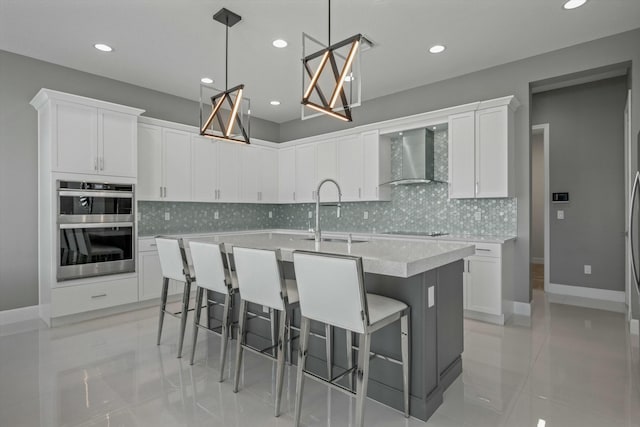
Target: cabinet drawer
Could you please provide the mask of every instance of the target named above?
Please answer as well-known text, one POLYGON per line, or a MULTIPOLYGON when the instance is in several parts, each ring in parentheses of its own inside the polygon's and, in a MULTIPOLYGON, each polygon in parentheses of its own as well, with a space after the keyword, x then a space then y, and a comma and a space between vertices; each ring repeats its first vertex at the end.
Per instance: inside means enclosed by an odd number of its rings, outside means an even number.
POLYGON ((56 317, 89 311, 125 304, 138 301, 138 294, 137 277, 75 286, 64 287, 52 289, 52 304, 51 311, 52 317, 56 317))
POLYGON ((476 249, 475 255, 485 257, 501 257, 501 245, 497 244, 478 243, 472 242, 475 245, 476 249))
POLYGON ((157 251, 157 245, 155 239, 156 238, 144 238, 138 240, 138 251, 141 252, 157 251))

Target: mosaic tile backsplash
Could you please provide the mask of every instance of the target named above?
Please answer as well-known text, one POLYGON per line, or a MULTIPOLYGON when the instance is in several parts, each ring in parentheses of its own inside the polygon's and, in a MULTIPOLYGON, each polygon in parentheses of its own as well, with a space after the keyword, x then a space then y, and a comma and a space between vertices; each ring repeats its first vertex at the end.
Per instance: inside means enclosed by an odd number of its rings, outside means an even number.
MULTIPOLYGON (((517 235, 517 204, 515 198, 493 199, 448 199, 448 186, 445 182, 392 187, 391 202, 364 202, 342 203, 341 218, 336 218, 336 207, 321 207, 321 226, 324 231, 343 231, 380 233, 394 231, 423 232, 444 232, 460 235, 517 235), (369 219, 363 219, 366 211, 369 219), (478 212, 481 219, 475 219, 478 212)), ((309 229, 308 212, 315 212, 315 204, 264 205, 244 204, 153 202, 139 202, 139 235, 149 235, 190 233, 274 228, 291 229, 309 229), (170 217, 169 221, 164 219, 166 211, 170 217), (220 219, 213 219, 217 210, 220 219)), ((447 130, 441 130, 434 133, 436 179, 446 180, 448 173, 447 130)), ((392 141, 392 179, 399 177, 401 165, 401 141, 392 141)))

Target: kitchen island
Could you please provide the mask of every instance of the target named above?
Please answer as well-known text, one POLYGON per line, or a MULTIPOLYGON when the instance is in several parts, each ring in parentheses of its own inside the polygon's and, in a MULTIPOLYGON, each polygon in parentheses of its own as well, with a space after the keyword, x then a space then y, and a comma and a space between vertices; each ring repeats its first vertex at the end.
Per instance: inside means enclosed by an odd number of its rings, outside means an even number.
MULTIPOLYGON (((289 278, 294 278, 292 254, 296 250, 310 250, 363 257, 366 291, 401 300, 411 307, 410 341, 410 414, 416 418, 427 420, 442 402, 444 391, 462 371, 463 331, 463 258, 474 254, 474 247, 469 244, 385 239, 355 240, 349 245, 346 238, 331 238, 317 244, 307 235, 266 232, 234 233, 184 239, 222 243, 227 245, 280 250, 284 263, 284 275, 289 278)), ((372 358, 368 392, 369 397, 400 410, 402 406, 402 384, 401 365, 383 357, 400 360, 399 325, 393 324, 373 335, 372 352, 381 357, 372 358)), ((326 377, 326 362, 324 340, 311 340, 307 365, 309 370, 326 377)), ((346 368, 346 337, 344 331, 336 330, 333 337, 334 376, 346 368)), ((271 333, 267 322, 254 321, 249 323, 248 341, 259 347, 268 347, 271 341, 271 333)), ((322 335, 323 326, 318 323, 311 328, 322 335)), ((297 309, 293 320, 294 326, 299 326, 299 314, 297 309)), ((213 307, 208 314, 217 319, 219 314, 213 307)), ((296 353, 297 341, 293 341, 294 355, 292 362, 297 361, 296 353)), ((261 312, 256 306, 253 311, 261 312)))

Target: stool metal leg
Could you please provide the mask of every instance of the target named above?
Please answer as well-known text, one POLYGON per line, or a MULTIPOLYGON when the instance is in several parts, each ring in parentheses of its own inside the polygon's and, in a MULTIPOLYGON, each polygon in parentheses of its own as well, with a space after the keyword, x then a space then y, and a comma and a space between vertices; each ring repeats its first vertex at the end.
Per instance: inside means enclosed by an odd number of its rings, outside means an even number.
POLYGON ((409 397, 410 393, 409 386, 409 330, 408 313, 405 312, 400 319, 401 323, 401 345, 402 361, 403 383, 404 411, 405 417, 409 417, 409 397))
POLYGON ((239 326, 237 340, 236 362, 235 364, 234 383, 233 392, 237 393, 238 389, 240 372, 241 368, 243 348, 242 346, 244 343, 245 329, 246 313, 247 305, 246 301, 241 299, 239 317, 239 326))
POLYGON ((204 290, 203 288, 197 287, 196 292, 196 304, 194 316, 193 329, 192 349, 191 353, 190 364, 193 365, 196 350, 197 338, 200 320, 202 307, 202 301, 204 290))
MULTIPOLYGON (((350 330, 345 330, 346 334, 347 358, 347 369, 350 370, 353 368, 353 334, 350 330)), ((349 388, 353 391, 353 371, 348 375, 349 383, 349 388)))
POLYGON ((292 332, 291 334, 292 328, 291 330, 292 320, 294 315, 293 308, 289 308, 291 309, 287 315, 287 338, 286 342, 287 350, 287 359, 288 365, 292 365, 292 332))
POLYGON ((222 382, 224 378, 224 370, 226 362, 228 338, 230 322, 230 314, 229 316, 230 309, 231 297, 230 293, 226 293, 225 298, 222 321, 221 338, 220 370, 219 382, 222 382))
POLYGON ((183 293, 182 309, 180 318, 181 322, 180 326, 178 346, 178 353, 177 357, 181 358, 187 319, 190 295, 190 290, 191 284, 190 280, 186 280, 184 287, 185 286, 183 293))
POLYGON ((286 329, 287 319, 287 313, 286 309, 279 313, 279 327, 278 336, 277 359, 276 389, 275 417, 279 417, 280 413, 282 391, 283 387, 284 374, 285 350, 286 329))
POLYGON ((277 341, 276 340, 277 328, 278 328, 276 320, 276 310, 271 308, 269 308, 270 319, 271 339, 271 344, 272 348, 276 348, 277 341))
POLYGON ((163 326, 164 317, 166 308, 166 304, 168 292, 169 278, 163 278, 163 282, 162 289, 160 305, 159 321, 158 328, 157 341, 157 345, 160 345, 161 338, 163 326))
POLYGON ((356 420, 355 427, 364 427, 364 409, 367 396, 367 390, 369 371, 370 350, 371 340, 371 335, 365 332, 364 334, 360 334, 359 339, 358 363, 356 401, 356 420))
POLYGON ((297 427, 300 425, 302 399, 304 383, 304 371, 306 364, 306 360, 308 348, 308 344, 310 329, 310 321, 303 317, 301 317, 300 336, 299 340, 297 373, 296 388, 295 411, 294 426, 297 427))
POLYGON ((332 364, 333 366, 332 357, 333 350, 332 352, 333 334, 333 328, 329 324, 325 324, 325 330, 326 352, 327 376, 327 380, 331 380, 332 376, 332 364))

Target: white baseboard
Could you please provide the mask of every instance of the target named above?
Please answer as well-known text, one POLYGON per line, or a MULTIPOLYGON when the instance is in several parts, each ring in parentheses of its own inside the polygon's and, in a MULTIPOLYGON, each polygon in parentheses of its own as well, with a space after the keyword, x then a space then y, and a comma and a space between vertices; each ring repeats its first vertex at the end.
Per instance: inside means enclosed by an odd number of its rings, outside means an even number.
POLYGON ((615 291, 584 287, 549 283, 546 292, 558 295, 574 296, 598 300, 625 303, 625 291, 615 291))
POLYGON ((473 310, 468 310, 464 309, 464 317, 470 319, 477 320, 489 323, 500 325, 504 325, 506 320, 504 315, 496 315, 478 312, 473 310))
POLYGON ((5 325, 18 322, 37 319, 39 318, 39 308, 36 304, 36 306, 31 306, 8 310, 0 311, 0 325, 5 325))
POLYGON ((640 333, 640 321, 637 319, 631 319, 630 322, 630 333, 634 335, 639 335, 640 333))
POLYGON ((531 263, 534 264, 544 264, 544 258, 532 257, 531 259, 531 263))
POLYGON ((531 315, 531 303, 525 303, 514 301, 513 304, 513 313, 514 315, 518 315, 530 317, 531 315))

